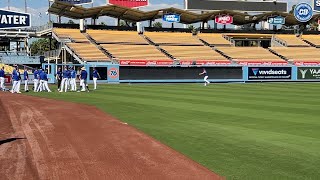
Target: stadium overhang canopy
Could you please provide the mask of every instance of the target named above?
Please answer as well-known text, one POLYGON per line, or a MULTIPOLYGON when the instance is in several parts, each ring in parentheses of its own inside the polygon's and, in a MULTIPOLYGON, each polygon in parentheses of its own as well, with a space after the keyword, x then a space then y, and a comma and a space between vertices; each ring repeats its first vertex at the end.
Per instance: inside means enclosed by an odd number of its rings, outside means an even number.
POLYGON ((180 14, 180 23, 187 24, 195 23, 200 22, 205 22, 210 20, 214 20, 216 15, 229 15, 233 16, 233 25, 241 25, 253 23, 258 23, 261 21, 266 21, 268 17, 273 16, 280 16, 285 17, 285 25, 291 26, 292 25, 298 25, 299 23, 292 14, 280 12, 270 12, 257 15, 250 15, 236 11, 226 10, 216 11, 199 14, 192 12, 180 9, 174 8, 168 8, 150 11, 142 11, 137 9, 133 9, 115 5, 109 5, 97 7, 90 8, 86 8, 62 2, 54 2, 49 9, 48 12, 56 15, 70 18, 75 19, 97 18, 101 16, 107 16, 121 19, 133 22, 138 22, 142 21, 153 20, 161 18, 163 14, 173 13, 180 14))

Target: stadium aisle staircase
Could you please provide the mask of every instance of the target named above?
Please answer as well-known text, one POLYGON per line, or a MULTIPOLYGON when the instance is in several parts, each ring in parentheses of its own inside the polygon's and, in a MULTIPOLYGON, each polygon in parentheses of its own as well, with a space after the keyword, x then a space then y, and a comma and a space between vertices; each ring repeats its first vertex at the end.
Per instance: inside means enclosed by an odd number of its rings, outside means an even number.
POLYGON ((284 60, 268 51, 269 50, 259 47, 217 47, 217 49, 225 54, 229 57, 234 61, 239 62, 285 62, 284 60))
POLYGON ((270 47, 272 50, 285 57, 289 60, 295 62, 297 61, 302 62, 320 62, 320 58, 318 55, 319 52, 320 54, 320 50, 318 48, 310 47, 270 47))

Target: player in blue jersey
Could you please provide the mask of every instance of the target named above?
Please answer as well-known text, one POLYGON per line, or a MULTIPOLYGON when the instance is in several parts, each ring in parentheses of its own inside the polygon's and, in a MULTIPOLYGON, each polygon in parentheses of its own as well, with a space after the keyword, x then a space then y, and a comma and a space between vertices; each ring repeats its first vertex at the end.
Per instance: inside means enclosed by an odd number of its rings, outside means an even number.
POLYGON ((207 69, 203 68, 203 72, 198 74, 200 75, 204 75, 204 79, 205 83, 204 86, 208 86, 206 85, 211 83, 206 79, 208 79, 208 75, 206 70, 207 69))
POLYGON ((44 71, 42 76, 43 84, 44 90, 45 88, 48 92, 52 92, 51 91, 48 85, 48 80, 47 73, 48 75, 48 70, 44 71))
POLYGON ((34 81, 33 79, 34 83, 34 92, 37 92, 39 80, 38 77, 39 79, 38 75, 39 77, 39 73, 37 68, 36 67, 33 74, 34 76, 34 81))
POLYGON ((76 81, 77 73, 74 67, 72 67, 71 70, 70 74, 71 76, 70 85, 71 83, 71 91, 76 91, 77 89, 76 81))
POLYGON ((88 73, 87 72, 84 66, 83 68, 82 66, 81 70, 79 80, 80 78, 80 86, 82 87, 81 90, 82 91, 86 91, 86 89, 88 93, 89 92, 89 88, 87 82, 88 73))
POLYGON ((0 72, 0 90, 5 91, 5 74, 4 67, 1 67, 0 72))
POLYGON ((60 67, 59 66, 57 73, 56 74, 56 78, 58 85, 58 91, 62 90, 60 89, 62 80, 62 72, 60 67))
POLYGON ((13 87, 12 85, 11 93, 21 93, 20 90, 20 86, 19 88, 20 84, 19 82, 20 80, 20 74, 19 70, 17 66, 16 65, 12 73, 13 87))
POLYGON ((25 84, 24 88, 25 92, 29 92, 28 84, 29 76, 27 70, 27 68, 24 68, 24 84, 25 84))
POLYGON ((99 73, 96 69, 97 68, 93 68, 93 78, 94 86, 94 90, 96 90, 97 86, 97 80, 98 78, 101 79, 101 77, 99 73))
POLYGON ((62 77, 61 88, 59 92, 63 92, 64 89, 66 93, 67 91, 68 85, 69 71, 67 67, 68 66, 65 66, 64 71, 62 73, 62 77))
POLYGON ((36 92, 40 92, 44 89, 43 84, 43 82, 41 82, 41 74, 43 73, 43 69, 41 67, 38 71, 38 77, 37 75, 38 82, 38 86, 36 92))

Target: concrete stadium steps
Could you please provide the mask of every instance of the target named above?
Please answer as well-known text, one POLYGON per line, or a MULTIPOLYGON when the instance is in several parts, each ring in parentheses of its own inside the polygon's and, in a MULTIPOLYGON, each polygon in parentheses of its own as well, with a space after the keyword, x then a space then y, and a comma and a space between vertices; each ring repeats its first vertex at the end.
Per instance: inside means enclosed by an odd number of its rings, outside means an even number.
POLYGON ((276 36, 275 34, 275 39, 276 39, 281 42, 283 42, 285 46, 290 47, 310 47, 310 45, 298 37, 294 35, 288 34, 283 35, 281 34, 277 34, 276 36))
POLYGON ((194 36, 190 33, 181 33, 163 32, 146 32, 143 34, 153 42, 158 45, 191 45, 198 46, 203 45, 201 41, 195 36, 194 36))
POLYGON ((223 35, 224 34, 217 33, 219 34, 211 33, 199 33, 197 36, 201 41, 207 45, 212 46, 233 46, 233 43, 226 39, 225 38, 223 35))
POLYGON ((184 61, 185 60, 197 60, 216 61, 224 61, 224 60, 228 61, 226 58, 214 50, 210 47, 206 46, 172 46, 164 44, 164 45, 159 46, 163 49, 174 56, 176 59, 184 61))
POLYGON ((113 56, 120 60, 130 60, 128 59, 137 60, 173 60, 169 58, 155 47, 156 46, 148 45, 142 45, 122 44, 100 44, 103 48, 108 50, 109 52, 113 54, 113 56))
POLYGON ((88 43, 66 43, 66 46, 70 48, 74 54, 75 53, 81 60, 82 61, 101 61, 106 62, 111 61, 109 57, 100 51, 94 44, 88 43))
POLYGON ((269 49, 273 50, 273 51, 289 60, 290 61, 309 62, 320 62, 320 58, 318 55, 319 52, 320 54, 320 49, 312 47, 270 47, 269 49))
POLYGON ((301 38, 303 41, 314 47, 320 47, 320 36, 318 35, 302 35, 301 38))
POLYGON ((233 60, 237 62, 244 62, 242 61, 250 62, 254 61, 255 62, 284 62, 286 61, 282 59, 274 54, 270 52, 266 49, 259 47, 216 47, 216 49, 222 52, 232 59, 233 60))

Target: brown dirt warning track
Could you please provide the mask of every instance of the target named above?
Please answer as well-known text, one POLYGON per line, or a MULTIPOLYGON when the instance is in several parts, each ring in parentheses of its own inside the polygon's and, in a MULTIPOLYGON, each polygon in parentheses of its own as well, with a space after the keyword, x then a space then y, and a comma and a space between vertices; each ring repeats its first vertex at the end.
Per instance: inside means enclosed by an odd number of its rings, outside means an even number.
POLYGON ((197 179, 203 180, 208 179, 223 179, 207 169, 168 147, 128 125, 124 124, 99 110, 95 107, 53 100, 6 93, 0 93, 0 179, 12 179, 16 180, 23 179, 91 179, 95 180, 104 179, 197 179))

